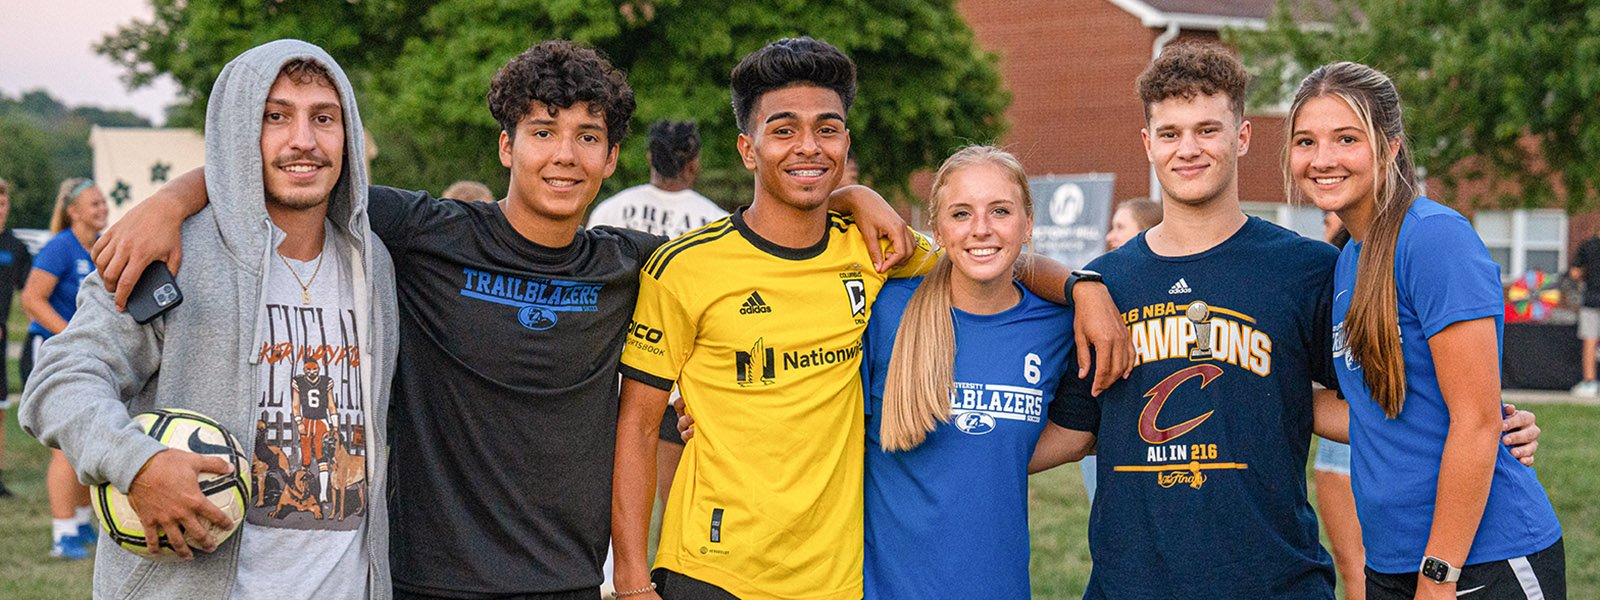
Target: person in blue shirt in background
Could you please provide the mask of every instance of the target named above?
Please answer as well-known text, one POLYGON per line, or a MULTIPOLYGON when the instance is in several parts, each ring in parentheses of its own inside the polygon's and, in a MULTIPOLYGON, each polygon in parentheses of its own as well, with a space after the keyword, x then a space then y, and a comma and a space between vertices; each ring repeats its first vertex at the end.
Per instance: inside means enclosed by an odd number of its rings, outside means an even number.
MULTIPOLYGON (((95 268, 88 251, 107 223, 108 209, 104 195, 89 178, 73 178, 62 182, 51 220, 51 230, 55 235, 39 251, 20 296, 23 309, 31 320, 19 363, 19 373, 25 385, 40 344, 65 329, 76 309, 76 298, 81 282, 95 268)), ((86 558, 97 540, 90 519, 88 489, 77 481, 73 470, 60 450, 53 450, 46 477, 53 527, 52 557, 74 560, 86 558)))
POLYGON ((1291 106, 1286 176, 1291 193, 1337 213, 1352 236, 1335 266, 1333 295, 1334 369, 1349 405, 1352 482, 1366 550, 1366 589, 1369 600, 1425 598, 1566 598, 1562 528, 1534 471, 1521 463, 1501 444, 1500 359, 1504 309, 1498 270, 1469 222, 1454 210, 1419 195, 1395 86, 1386 75, 1365 65, 1345 62, 1320 66, 1303 81, 1291 106))
POLYGON ((1012 155, 992 146, 969 146, 949 157, 935 176, 929 202, 934 235, 945 254, 924 278, 889 281, 876 300, 864 339, 863 378, 867 409, 864 582, 866 598, 1030 598, 1027 475, 1038 444, 1040 456, 1058 456, 1049 466, 1080 458, 1093 449, 1093 435, 1049 424, 1045 412, 1063 378, 1073 378, 1071 309, 1040 299, 1013 280, 1013 268, 1032 231, 1032 204, 1023 167, 1012 155))

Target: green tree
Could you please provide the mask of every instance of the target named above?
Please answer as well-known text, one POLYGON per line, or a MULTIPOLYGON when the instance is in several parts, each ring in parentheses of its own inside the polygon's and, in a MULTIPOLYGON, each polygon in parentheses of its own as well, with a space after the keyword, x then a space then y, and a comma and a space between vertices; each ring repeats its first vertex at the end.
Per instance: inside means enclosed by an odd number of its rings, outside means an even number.
POLYGON ((47 226, 60 179, 51 161, 48 138, 39 127, 20 118, 0 115, 0 175, 13 186, 10 196, 11 210, 6 226, 11 228, 28 227, 40 228, 47 226))
MULTIPOLYGON (((187 1, 157 0, 154 21, 128 25, 102 43, 99 49, 127 68, 130 84, 145 83, 158 74, 170 72, 181 85, 194 113, 204 103, 213 78, 227 60, 249 46, 292 33, 324 46, 355 79, 365 119, 382 151, 373 166, 376 181, 437 190, 455 179, 478 179, 504 191, 506 175, 495 151, 499 129, 487 111, 485 96, 490 78, 511 57, 542 39, 570 38, 603 50, 627 73, 639 99, 633 138, 639 140, 648 124, 659 118, 694 119, 701 125, 708 184, 723 192, 710 194, 725 201, 744 202, 750 185, 734 150, 735 131, 729 102, 728 73, 741 56, 780 36, 810 35, 836 44, 859 63, 860 92, 850 119, 855 149, 867 180, 888 190, 904 190, 911 172, 933 166, 963 142, 996 140, 1002 130, 1001 116, 1010 97, 1001 89, 995 58, 977 48, 973 35, 954 9, 954 0, 853 0, 825 3, 791 0, 730 2, 574 0, 439 0, 428 2, 387 2, 410 12, 403 22, 365 3, 187 1), (289 18, 302 25, 290 27, 276 21, 289 18)), ((626 142, 619 172, 606 184, 613 190, 648 177, 643 143, 626 142)))
POLYGON ((13 184, 12 207, 8 225, 15 227, 47 227, 61 178, 91 176, 93 155, 88 143, 91 128, 95 125, 119 127, 149 127, 149 121, 128 111, 109 111, 95 107, 68 107, 42 90, 32 90, 15 99, 0 94, 0 174, 13 184))
POLYGON ((1593 206, 1600 188, 1600 68, 1600 6, 1580 0, 1436 0, 1397 2, 1378 0, 1329 0, 1324 18, 1297 17, 1294 5, 1281 0, 1265 32, 1237 31, 1229 33, 1258 77, 1254 100, 1271 103, 1290 97, 1299 81, 1314 66, 1340 60, 1362 62, 1390 74, 1402 95, 1409 141, 1421 166, 1451 194, 1464 182, 1483 182, 1502 206, 1564 206, 1569 212, 1593 206))
POLYGON ((96 50, 124 69, 123 81, 131 90, 146 86, 162 75, 169 75, 178 83, 183 101, 169 113, 169 122, 197 128, 203 127, 206 102, 215 79, 227 61, 251 47, 280 38, 298 38, 317 44, 339 59, 361 89, 365 74, 396 56, 414 24, 434 1, 378 0, 331 2, 316 0, 152 0, 153 19, 131 21, 97 43, 96 50))

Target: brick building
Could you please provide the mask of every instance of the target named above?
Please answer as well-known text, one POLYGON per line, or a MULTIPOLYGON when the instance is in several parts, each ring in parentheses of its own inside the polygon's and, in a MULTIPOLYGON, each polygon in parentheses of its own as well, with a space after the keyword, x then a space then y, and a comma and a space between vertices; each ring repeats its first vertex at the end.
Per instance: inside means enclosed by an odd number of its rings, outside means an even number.
MULTIPOLYGON (((961 0, 957 5, 983 48, 999 55, 1002 80, 1014 97, 1006 116, 1011 128, 1000 143, 1019 156, 1032 176, 1051 174, 1111 173, 1115 178, 1115 201, 1152 196, 1152 176, 1138 133, 1145 120, 1133 81, 1163 45, 1186 40, 1218 40, 1222 28, 1262 28, 1276 3, 1272 0, 961 0)), ((1569 219, 1562 210, 1473 210, 1478 200, 1470 187, 1449 202, 1472 218, 1489 248, 1508 275, 1530 269, 1563 270, 1579 241, 1594 232, 1600 218, 1590 214, 1569 219)), ((1320 237, 1320 212, 1313 207, 1287 205, 1280 161, 1285 142, 1285 107, 1251 108, 1245 117, 1253 123, 1252 147, 1239 164, 1241 197, 1246 212, 1269 219, 1313 237, 1320 237)))

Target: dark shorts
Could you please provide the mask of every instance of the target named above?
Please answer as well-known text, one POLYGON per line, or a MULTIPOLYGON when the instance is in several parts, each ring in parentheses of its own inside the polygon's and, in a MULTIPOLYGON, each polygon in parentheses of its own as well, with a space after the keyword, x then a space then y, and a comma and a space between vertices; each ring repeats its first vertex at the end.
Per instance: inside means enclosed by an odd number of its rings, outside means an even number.
POLYGON ((669 405, 666 410, 659 427, 658 438, 661 441, 683 446, 685 443, 678 431, 677 424, 679 417, 675 410, 669 405))
MULTIPOLYGON (((1463 568, 1457 586, 1457 596, 1463 600, 1526 600, 1531 599, 1566 600, 1565 559, 1563 542, 1559 540, 1550 547, 1527 556, 1472 565, 1463 568)), ((1365 569, 1366 579, 1366 593, 1368 600, 1412 600, 1415 595, 1418 573, 1388 574, 1377 573, 1369 567, 1365 569)))
MULTIPOLYGON (((595 600, 600 597, 599 587, 562 592, 517 594, 505 595, 482 595, 460 596, 458 597, 483 598, 497 600, 595 600)), ((442 600, 447 597, 413 593, 395 589, 392 598, 396 600, 442 600)))
POLYGON ((740 600, 736 596, 715 585, 666 569, 655 569, 652 574, 652 580, 656 585, 656 591, 663 600, 740 600))

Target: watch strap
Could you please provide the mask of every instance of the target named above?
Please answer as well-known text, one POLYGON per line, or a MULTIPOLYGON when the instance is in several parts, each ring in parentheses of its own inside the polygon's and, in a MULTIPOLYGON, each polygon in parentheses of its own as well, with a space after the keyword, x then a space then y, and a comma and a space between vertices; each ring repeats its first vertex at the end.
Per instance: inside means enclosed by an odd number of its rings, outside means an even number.
POLYGON ((1069 309, 1074 309, 1073 290, 1076 284, 1082 281, 1099 282, 1103 282, 1103 276, 1099 273, 1094 271, 1080 270, 1072 270, 1064 285, 1065 306, 1069 309))
POLYGON ((1432 556, 1425 556, 1420 567, 1420 573, 1427 579, 1440 583, 1453 583, 1459 580, 1461 573, 1461 569, 1453 566, 1448 562, 1432 556))

